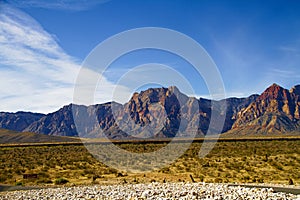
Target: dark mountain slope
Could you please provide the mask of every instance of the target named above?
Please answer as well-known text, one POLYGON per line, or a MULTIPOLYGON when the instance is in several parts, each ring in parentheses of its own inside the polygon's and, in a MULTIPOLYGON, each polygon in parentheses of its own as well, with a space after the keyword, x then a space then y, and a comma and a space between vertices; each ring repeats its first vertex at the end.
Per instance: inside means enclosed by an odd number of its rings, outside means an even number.
POLYGON ((0 128, 12 130, 17 131, 22 131, 26 128, 31 124, 36 121, 37 121, 44 116, 46 116, 43 114, 27 112, 22 112, 12 113, 4 112, 0 112, 0 128))

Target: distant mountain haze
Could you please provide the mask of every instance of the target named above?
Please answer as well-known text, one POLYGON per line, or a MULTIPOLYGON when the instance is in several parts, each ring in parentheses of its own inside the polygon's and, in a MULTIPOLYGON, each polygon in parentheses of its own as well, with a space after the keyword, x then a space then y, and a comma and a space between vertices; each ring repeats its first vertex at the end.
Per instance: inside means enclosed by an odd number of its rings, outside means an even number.
MULTIPOLYGON (((225 123, 220 133, 241 135, 254 134, 287 134, 291 132, 300 132, 300 85, 295 86, 289 90, 283 88, 277 84, 273 84, 260 95, 255 94, 245 98, 229 98, 218 101, 213 101, 208 99, 189 97, 181 92, 174 86, 167 88, 150 88, 139 93, 134 93, 130 100, 123 105, 115 102, 86 106, 73 104, 67 105, 55 112, 46 115, 27 112, 20 112, 14 113, 0 112, 0 128, 23 132, 31 132, 48 135, 63 136, 100 137, 106 136, 113 139, 132 138, 171 138, 175 136, 186 137, 193 133, 197 136, 202 136, 206 135, 210 124, 212 112, 215 112, 220 119, 225 117, 225 123), (97 124, 92 124, 83 128, 79 134, 76 126, 74 122, 74 117, 83 113, 86 120, 95 115, 97 119, 97 124), (223 102, 226 106, 225 110, 218 108, 223 102), (211 107, 213 102, 216 107, 211 107)), ((211 124, 211 130, 214 130, 214 124, 211 124)))

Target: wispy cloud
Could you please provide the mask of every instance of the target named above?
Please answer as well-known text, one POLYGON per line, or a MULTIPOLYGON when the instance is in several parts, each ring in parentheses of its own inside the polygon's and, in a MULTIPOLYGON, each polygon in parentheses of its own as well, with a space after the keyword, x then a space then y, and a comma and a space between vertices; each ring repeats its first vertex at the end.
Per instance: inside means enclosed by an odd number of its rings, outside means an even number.
POLYGON ((300 74, 294 72, 296 71, 292 70, 287 70, 272 68, 274 69, 270 69, 269 73, 273 76, 281 77, 286 78, 300 78, 300 74))
POLYGON ((25 8, 28 7, 33 7, 49 9, 62 10, 71 10, 76 11, 85 10, 89 9, 94 6, 100 4, 107 2, 108 0, 59 0, 28 0, 24 1, 14 0, 7 0, 8 3, 17 7, 25 8))
POLYGON ((271 81, 269 82, 273 82, 277 83, 286 88, 290 88, 295 85, 300 83, 299 82, 300 78, 300 74, 297 71, 299 70, 292 69, 286 68, 288 69, 283 69, 271 68, 267 74, 267 79, 271 81))
POLYGON ((299 53, 299 48, 294 47, 290 46, 280 46, 278 49, 284 52, 299 53))
POLYGON ((300 41, 299 39, 295 39, 286 44, 282 45, 278 45, 276 49, 278 54, 278 56, 273 58, 273 59, 269 66, 269 70, 267 72, 267 78, 282 85, 286 87, 291 87, 296 84, 299 83, 300 75, 300 41))
POLYGON ((250 34, 253 30, 245 30, 240 29, 237 31, 233 31, 224 41, 224 38, 213 38, 216 54, 220 57, 217 62, 223 70, 225 86, 228 88, 228 94, 243 93, 247 96, 253 93, 261 93, 267 87, 273 83, 277 83, 287 88, 291 87, 299 82, 300 76, 300 40, 298 39, 292 38, 288 40, 290 42, 278 40, 270 41, 268 37, 263 41, 258 37, 252 37, 256 34, 250 34))
MULTIPOLYGON (((1 4, 0 11, 0 71, 1 75, 0 84, 0 111, 7 111, 27 110, 37 112, 50 112, 55 110, 64 105, 72 102, 74 86, 78 72, 81 66, 80 61, 66 53, 58 44, 55 36, 48 33, 40 26, 38 22, 25 13, 6 4, 1 4)), ((102 78, 106 84, 106 87, 101 89, 99 92, 107 94, 111 92, 114 85, 102 78)), ((107 101, 110 99, 104 98, 96 99, 101 102, 107 101)))

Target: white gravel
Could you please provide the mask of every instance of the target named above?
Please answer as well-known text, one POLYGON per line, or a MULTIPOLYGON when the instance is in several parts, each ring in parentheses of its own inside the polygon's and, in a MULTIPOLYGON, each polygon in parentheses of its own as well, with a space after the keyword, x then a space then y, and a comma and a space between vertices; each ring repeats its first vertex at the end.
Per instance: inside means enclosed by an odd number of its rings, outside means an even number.
POLYGON ((246 188, 246 187, 229 186, 225 184, 192 183, 152 183, 150 184, 137 184, 119 185, 103 186, 99 185, 89 186, 65 187, 22 191, 0 192, 0 199, 15 200, 24 200, 35 199, 40 200, 49 199, 53 200, 90 199, 116 199, 120 200, 125 199, 178 199, 187 200, 194 199, 227 200, 239 200, 237 199, 250 200, 259 199, 263 200, 267 199, 270 200, 276 199, 280 200, 295 199, 300 199, 300 195, 295 195, 283 193, 276 193, 271 189, 246 188))

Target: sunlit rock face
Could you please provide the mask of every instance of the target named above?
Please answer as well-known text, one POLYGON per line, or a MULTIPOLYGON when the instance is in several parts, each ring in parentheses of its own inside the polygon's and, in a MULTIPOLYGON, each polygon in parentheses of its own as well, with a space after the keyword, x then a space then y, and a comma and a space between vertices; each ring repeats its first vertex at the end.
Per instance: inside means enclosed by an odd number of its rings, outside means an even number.
POLYGON ((270 133, 274 133, 278 132, 283 133, 291 131, 295 131, 299 130, 299 120, 300 92, 300 87, 298 86, 293 87, 290 91, 276 84, 274 84, 268 88, 252 103, 247 107, 243 108, 237 115, 236 120, 232 128, 234 129, 239 128, 243 128, 247 127, 261 132, 270 133))

